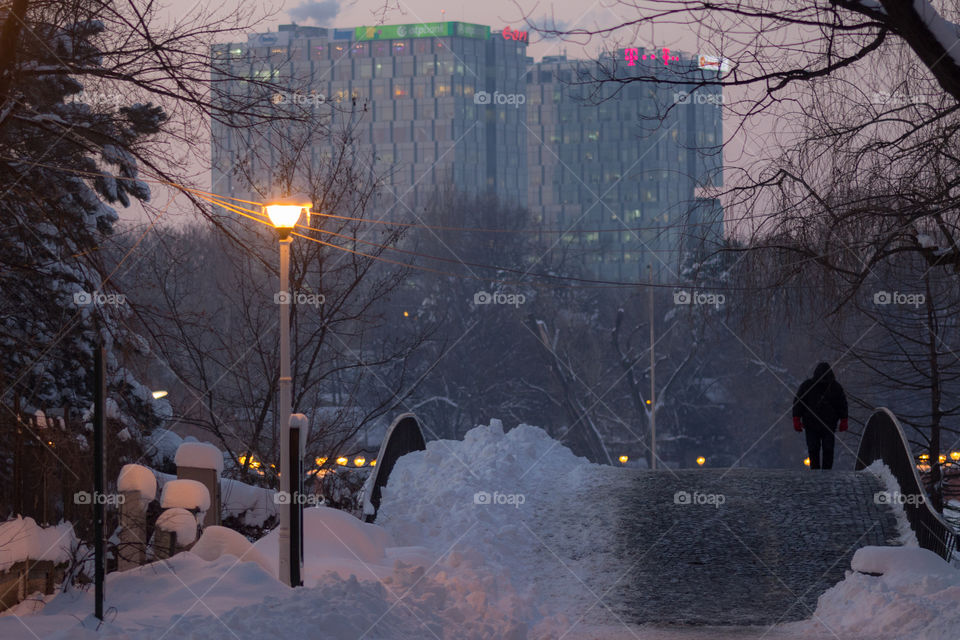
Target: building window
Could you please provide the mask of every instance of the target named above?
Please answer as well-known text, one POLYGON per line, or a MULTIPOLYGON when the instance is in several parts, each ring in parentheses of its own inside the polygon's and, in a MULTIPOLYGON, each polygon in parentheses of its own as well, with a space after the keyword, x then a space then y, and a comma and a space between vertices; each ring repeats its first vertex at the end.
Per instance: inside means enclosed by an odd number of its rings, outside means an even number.
POLYGON ((368 43, 364 42, 358 42, 353 45, 352 50, 352 55, 359 57, 366 57, 368 53, 368 43))
POLYGON ((450 85, 446 83, 442 83, 438 82, 435 86, 434 97, 446 97, 451 95, 451 89, 450 85))
POLYGON ((389 47, 387 41, 374 41, 372 44, 372 55, 376 57, 389 55, 389 47))
POLYGON ((414 39, 414 53, 419 55, 428 54, 432 52, 431 47, 432 40, 429 38, 414 39))
POLYGON ((394 40, 393 43, 393 53, 395 56, 400 55, 406 55, 409 49, 407 40, 394 40))

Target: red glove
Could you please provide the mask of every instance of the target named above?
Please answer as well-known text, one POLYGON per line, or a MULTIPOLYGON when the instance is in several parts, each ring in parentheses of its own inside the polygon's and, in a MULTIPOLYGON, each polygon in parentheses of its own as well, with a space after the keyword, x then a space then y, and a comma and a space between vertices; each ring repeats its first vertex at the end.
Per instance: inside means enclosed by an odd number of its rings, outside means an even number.
POLYGON ((798 432, 802 432, 802 425, 801 418, 799 417, 793 417, 793 428, 798 432))
POLYGON ((839 427, 839 431, 844 432, 848 430, 848 418, 844 418, 840 420, 839 427))

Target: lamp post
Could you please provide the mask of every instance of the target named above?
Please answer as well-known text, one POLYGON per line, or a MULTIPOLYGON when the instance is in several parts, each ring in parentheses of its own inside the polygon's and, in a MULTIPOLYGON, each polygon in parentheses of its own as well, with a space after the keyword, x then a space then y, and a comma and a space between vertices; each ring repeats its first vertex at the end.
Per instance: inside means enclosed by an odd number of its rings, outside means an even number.
POLYGON ((296 570, 292 564, 290 529, 293 518, 293 506, 289 498, 293 496, 295 488, 291 482, 294 472, 290 463, 290 421, 292 398, 292 383, 290 357, 290 311, 291 295, 289 291, 290 252, 291 234, 305 209, 309 213, 312 203, 303 200, 283 199, 264 206, 267 215, 278 232, 280 251, 280 289, 275 299, 279 303, 280 319, 280 373, 278 389, 278 419, 280 427, 280 494, 288 497, 286 504, 280 504, 279 551, 279 578, 289 586, 298 586, 300 558, 296 558, 296 570))

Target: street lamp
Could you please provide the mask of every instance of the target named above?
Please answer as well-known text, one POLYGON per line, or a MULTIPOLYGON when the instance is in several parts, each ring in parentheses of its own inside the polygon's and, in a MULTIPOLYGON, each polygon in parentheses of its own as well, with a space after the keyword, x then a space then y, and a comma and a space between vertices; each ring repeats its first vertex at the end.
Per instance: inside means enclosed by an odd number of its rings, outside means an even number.
MULTIPOLYGON (((278 415, 280 430, 280 494, 292 495, 294 488, 291 482, 293 474, 290 462, 290 421, 292 397, 292 385, 290 355, 290 320, 289 263, 291 235, 304 210, 309 214, 313 204, 305 199, 285 198, 267 204, 263 209, 278 233, 280 249, 280 290, 275 298, 280 308, 280 365, 278 415)), ((290 529, 293 513, 293 506, 289 500, 286 505, 280 505, 279 550, 279 578, 290 586, 296 586, 291 559, 291 548, 290 529)), ((299 558, 295 572, 299 576, 299 558)))

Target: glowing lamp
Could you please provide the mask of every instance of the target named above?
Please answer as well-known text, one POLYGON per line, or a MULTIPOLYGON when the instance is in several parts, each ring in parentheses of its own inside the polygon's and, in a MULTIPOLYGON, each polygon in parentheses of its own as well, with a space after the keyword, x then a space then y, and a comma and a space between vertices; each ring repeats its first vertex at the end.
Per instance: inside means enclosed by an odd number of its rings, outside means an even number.
POLYGON ((956 461, 954 462, 960 461, 960 451, 951 451, 950 456, 951 460, 956 461))
POLYGON ((808 457, 804 459, 804 465, 808 467, 810 466, 810 458, 808 457))
POLYGON ((160 399, 167 396, 168 395, 168 391, 164 390, 158 390, 153 392, 152 393, 152 397, 155 399, 160 399))
POLYGON ((619 457, 619 462, 623 464, 627 463, 629 459, 627 455, 622 455, 620 456, 619 457))
POLYGON ((323 465, 327 462, 327 457, 315 457, 315 462, 318 467, 323 465))
POLYGON ((357 467, 363 467, 366 461, 364 457, 361 456, 354 459, 354 465, 357 467))
POLYGON ((940 464, 942 464, 946 462, 947 456, 944 454, 940 454, 938 460, 940 464))
POLYGON ((264 209, 273 226, 278 229, 285 230, 293 229, 299 220, 304 210, 306 210, 308 217, 313 203, 300 199, 291 199, 281 199, 264 206, 264 209))
POLYGON ((377 462, 376 459, 372 460, 371 459, 370 466, 376 466, 376 464, 377 462))
POLYGON ((340 466, 344 466, 348 464, 348 459, 345 457, 341 457, 336 458, 336 463, 340 466))
POLYGON ((700 466, 704 465, 706 460, 705 456, 700 456, 696 459, 696 463, 700 466))

